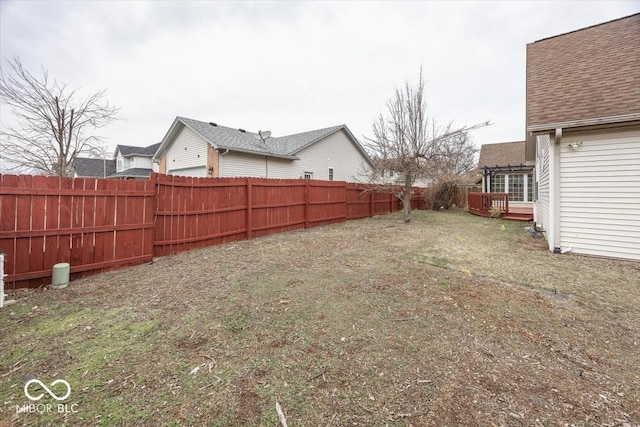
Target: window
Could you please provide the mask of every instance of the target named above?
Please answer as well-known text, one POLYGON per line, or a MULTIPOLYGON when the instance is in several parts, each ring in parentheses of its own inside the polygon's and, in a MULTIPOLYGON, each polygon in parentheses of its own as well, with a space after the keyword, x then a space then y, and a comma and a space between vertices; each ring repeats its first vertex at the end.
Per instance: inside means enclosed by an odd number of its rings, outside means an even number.
POLYGON ((491 176, 490 187, 490 192, 495 193, 501 193, 508 192, 510 201, 521 202, 532 202, 535 196, 534 191, 534 183, 533 174, 510 174, 508 175, 495 175, 491 176))
POLYGON ((492 176, 491 177, 490 188, 490 192, 493 193, 504 193, 505 191, 505 176, 503 175, 494 175, 492 176))
POLYGON ((313 177, 313 172, 306 172, 305 170, 304 175, 304 179, 312 179, 313 177))
POLYGON ((524 175, 519 174, 517 175, 509 175, 508 181, 509 193, 509 201, 524 201, 524 175))
POLYGON ((117 162, 117 172, 119 172, 123 170, 123 163, 122 159, 118 159, 117 162))
POLYGON ((329 181, 333 181, 334 179, 334 170, 333 168, 329 168, 328 171, 328 177, 329 181))

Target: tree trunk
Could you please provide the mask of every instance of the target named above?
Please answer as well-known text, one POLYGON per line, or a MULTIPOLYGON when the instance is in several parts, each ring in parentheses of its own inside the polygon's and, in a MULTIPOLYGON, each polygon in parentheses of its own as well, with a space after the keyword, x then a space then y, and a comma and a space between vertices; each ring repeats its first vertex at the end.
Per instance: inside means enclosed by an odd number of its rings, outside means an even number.
POLYGON ((402 196, 401 200, 403 204, 403 218, 405 223, 410 223, 411 219, 411 182, 410 178, 405 180, 405 185, 403 189, 402 196))

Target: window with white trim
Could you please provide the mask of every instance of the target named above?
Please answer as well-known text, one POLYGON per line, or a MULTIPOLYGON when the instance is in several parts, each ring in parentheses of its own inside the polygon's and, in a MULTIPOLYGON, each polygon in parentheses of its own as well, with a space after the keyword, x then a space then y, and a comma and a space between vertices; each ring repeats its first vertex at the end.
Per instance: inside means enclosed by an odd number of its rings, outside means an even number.
POLYGON ((490 192, 493 193, 504 193, 505 191, 505 175, 495 175, 491 176, 490 188, 490 192))
POLYGON ((328 179, 329 181, 333 181, 334 179, 334 168, 329 168, 328 171, 328 179))
POLYGON ((519 174, 515 175, 509 175, 508 178, 509 197, 509 201, 524 201, 524 197, 525 193, 524 188, 524 175, 519 174))
POLYGON ((313 179, 313 172, 311 172, 305 171, 304 174, 304 179, 313 179))
POLYGON ((532 202, 534 198, 534 183, 533 174, 502 174, 491 176, 490 187, 490 192, 495 193, 503 193, 508 192, 510 201, 521 202, 532 202))

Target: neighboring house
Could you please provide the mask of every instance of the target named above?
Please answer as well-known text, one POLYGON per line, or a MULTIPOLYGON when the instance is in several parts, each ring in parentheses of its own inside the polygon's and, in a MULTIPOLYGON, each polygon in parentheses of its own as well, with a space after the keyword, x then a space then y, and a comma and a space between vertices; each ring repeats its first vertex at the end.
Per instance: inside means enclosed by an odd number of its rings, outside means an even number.
POLYGON ((105 178, 115 173, 116 171, 116 164, 115 160, 109 159, 98 159, 75 157, 73 165, 73 177, 78 178, 105 178))
POLYGON ((535 206, 535 221, 543 230, 550 249, 557 252, 572 251, 577 253, 640 260, 640 13, 630 16, 527 44, 526 97, 527 162, 535 162, 538 196, 535 206))
POLYGON ((146 147, 140 147, 124 145, 117 145, 112 159, 97 159, 77 157, 74 161, 73 169, 74 173, 73 177, 109 178, 124 179, 148 179, 151 172, 155 170, 157 173, 157 165, 152 164, 152 157, 161 143, 157 143, 146 147))
POLYGON ((267 132, 255 133, 182 117, 177 116, 157 150, 153 159, 159 163, 159 172, 167 174, 200 177, 254 177, 353 181, 364 180, 363 169, 371 167, 371 160, 346 125, 342 125, 280 137, 272 137, 267 132))
POLYGON ((482 174, 482 188, 484 193, 508 193, 509 207, 533 208, 534 192, 533 165, 525 165, 525 141, 485 144, 481 147, 478 167, 482 174))
POLYGON ((148 179, 151 172, 155 170, 152 161, 152 157, 160 145, 159 143, 145 147, 140 147, 124 145, 117 145, 114 155, 114 159, 116 164, 116 173, 109 176, 110 178, 133 179, 148 179))

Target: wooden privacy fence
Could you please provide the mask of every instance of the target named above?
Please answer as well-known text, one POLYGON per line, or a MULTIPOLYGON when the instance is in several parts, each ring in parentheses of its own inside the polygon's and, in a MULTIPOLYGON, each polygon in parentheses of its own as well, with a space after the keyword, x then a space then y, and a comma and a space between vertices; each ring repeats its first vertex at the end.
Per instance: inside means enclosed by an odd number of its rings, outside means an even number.
POLYGON ((130 265, 151 261, 153 256, 154 179, 150 181, 130 181, 95 179, 78 179, 22 175, 0 175, 0 251, 5 251, 6 288, 36 287, 50 283, 51 269, 55 263, 70 262, 72 278, 130 265))
MULTIPOLYGON (((5 251, 6 288, 37 287, 50 284, 52 265, 63 262, 71 263, 72 278, 151 261, 154 256, 161 256, 221 243, 395 212, 401 208, 397 197, 377 191, 372 186, 335 181, 297 180, 278 180, 258 178, 195 178, 152 174, 149 181, 133 181, 98 179, 78 179, 20 175, 0 175, 0 251, 5 251)), ((424 208, 423 191, 415 189, 411 204, 414 209, 424 208)))
POLYGON ((377 193, 369 186, 336 181, 298 180, 284 180, 257 178, 198 178, 162 175, 158 175, 154 237, 154 256, 161 256, 178 253, 182 251, 241 239, 250 238, 299 229, 335 223, 398 211, 400 206, 397 198, 387 193, 377 193))

